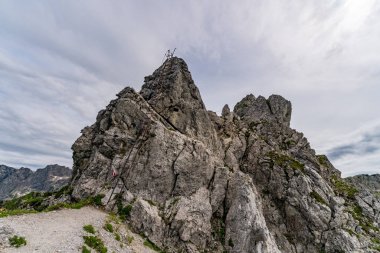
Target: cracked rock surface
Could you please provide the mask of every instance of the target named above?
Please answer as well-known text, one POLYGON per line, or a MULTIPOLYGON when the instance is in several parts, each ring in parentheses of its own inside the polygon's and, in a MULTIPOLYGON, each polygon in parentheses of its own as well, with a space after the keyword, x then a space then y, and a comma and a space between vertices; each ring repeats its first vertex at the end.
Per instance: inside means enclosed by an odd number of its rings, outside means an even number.
POLYGON ((100 111, 94 124, 82 130, 82 134, 73 145, 74 168, 71 184, 74 189, 73 196, 78 199, 104 193, 103 202, 108 210, 119 211, 127 207, 132 210, 126 219, 133 230, 146 236, 156 245, 167 252, 351 252, 377 252, 375 247, 380 247, 379 224, 379 207, 373 204, 379 196, 370 191, 366 196, 349 182, 341 179, 339 171, 335 169, 325 156, 316 154, 303 134, 290 128, 291 103, 277 94, 267 98, 248 95, 236 104, 232 112, 226 104, 221 117, 207 110, 185 62, 181 58, 174 57, 167 60, 151 75, 146 78, 140 93, 127 86, 104 110, 100 111))

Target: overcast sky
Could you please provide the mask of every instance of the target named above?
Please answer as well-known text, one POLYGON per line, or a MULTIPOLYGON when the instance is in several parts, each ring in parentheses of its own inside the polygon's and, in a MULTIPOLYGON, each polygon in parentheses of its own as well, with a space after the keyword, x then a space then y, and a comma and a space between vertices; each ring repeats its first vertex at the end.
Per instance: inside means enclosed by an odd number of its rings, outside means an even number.
POLYGON ((144 76, 151 74, 162 62, 165 51, 177 47, 176 55, 185 59, 200 90, 207 108, 219 113, 224 104, 228 103, 232 107, 247 94, 262 95, 279 94, 291 101, 293 106, 292 127, 304 133, 317 153, 326 153, 336 167, 346 176, 361 173, 380 173, 380 3, 374 0, 323 0, 273 1, 269 0, 223 1, 117 1, 72 0, 68 1, 25 1, 1 0, 0 5, 0 163, 16 167, 25 166, 36 169, 54 163, 72 167, 71 146, 84 126, 94 123, 97 112, 106 106, 124 86, 131 86, 140 91, 144 76))

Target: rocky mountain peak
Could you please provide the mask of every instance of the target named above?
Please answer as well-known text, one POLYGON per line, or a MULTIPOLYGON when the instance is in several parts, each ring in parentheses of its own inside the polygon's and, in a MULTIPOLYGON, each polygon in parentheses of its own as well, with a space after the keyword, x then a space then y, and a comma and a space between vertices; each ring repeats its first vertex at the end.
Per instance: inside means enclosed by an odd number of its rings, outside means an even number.
POLYGON ((380 220, 377 197, 359 194, 357 189, 340 178, 340 174, 324 155, 317 156, 304 135, 290 128, 291 102, 275 94, 267 99, 261 96, 248 95, 234 107, 233 112, 225 105, 221 116, 206 110, 198 90, 183 59, 172 57, 147 78, 139 94, 127 86, 104 110, 100 111, 94 124, 82 130, 82 134, 73 145, 73 197, 79 199, 99 194, 104 194, 103 202, 108 210, 123 213, 128 209, 127 221, 135 232, 142 234, 157 246, 168 252, 186 252, 190 253, 209 252, 284 252, 288 253, 305 252, 370 252, 380 238, 378 234, 380 220))
POLYGON ((184 59, 173 57, 166 60, 152 75, 145 77, 145 81, 139 94, 148 102, 150 106, 179 132, 198 138, 213 147, 219 147, 214 129, 198 89, 194 82, 186 64, 184 59))
POLYGON ((151 75, 144 78, 144 84, 141 89, 140 93, 149 104, 154 106, 159 113, 163 111, 168 107, 170 107, 174 111, 180 110, 179 106, 184 103, 188 106, 195 106, 195 109, 205 109, 205 108, 198 89, 195 84, 189 71, 187 65, 183 59, 174 57, 168 59, 151 75))

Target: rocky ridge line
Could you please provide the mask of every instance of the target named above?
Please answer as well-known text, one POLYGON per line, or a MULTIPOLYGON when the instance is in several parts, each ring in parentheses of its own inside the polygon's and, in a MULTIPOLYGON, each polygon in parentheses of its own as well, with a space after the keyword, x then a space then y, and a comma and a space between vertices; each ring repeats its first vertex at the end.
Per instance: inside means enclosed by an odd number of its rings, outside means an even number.
POLYGON ((72 170, 64 166, 56 165, 49 165, 44 168, 33 171, 31 169, 23 167, 19 169, 17 169, 3 165, 0 165, 0 200, 16 197, 26 194, 33 191, 40 192, 55 191, 66 185, 70 182, 72 170))

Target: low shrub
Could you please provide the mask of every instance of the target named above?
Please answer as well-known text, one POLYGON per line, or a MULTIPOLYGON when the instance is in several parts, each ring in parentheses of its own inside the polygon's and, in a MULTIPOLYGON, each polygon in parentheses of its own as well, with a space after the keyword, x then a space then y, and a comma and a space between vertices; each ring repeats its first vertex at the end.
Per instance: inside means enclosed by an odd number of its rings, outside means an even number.
POLYGON ((91 252, 87 247, 83 245, 82 248, 82 253, 91 253, 91 252))
POLYGON ((85 206, 90 205, 102 206, 101 199, 105 196, 101 194, 78 201, 64 202, 59 203, 55 205, 49 206, 45 205, 46 200, 47 200, 53 196, 54 198, 58 198, 64 195, 70 195, 72 192, 72 188, 67 187, 62 187, 59 191, 53 192, 31 192, 23 196, 15 198, 10 200, 0 201, 0 217, 4 217, 12 215, 17 215, 26 213, 39 212, 46 212, 60 209, 64 208, 75 209, 79 209, 85 206))
POLYGON ((298 170, 302 172, 303 173, 305 173, 305 165, 289 156, 281 154, 272 151, 268 153, 268 155, 274 163, 275 164, 283 168, 285 167, 289 167, 293 169, 294 170, 298 170))
POLYGON ((87 225, 83 226, 84 231, 89 232, 87 233, 95 234, 96 231, 95 230, 93 226, 89 224, 90 225, 87 225))
POLYGON ((20 209, 10 210, 2 209, 4 210, 0 210, 0 218, 6 217, 8 216, 19 215, 33 213, 37 213, 37 211, 35 210, 28 210, 20 209))
POLYGON ((106 223, 103 228, 107 231, 111 233, 113 233, 114 230, 112 224, 108 223, 106 223))
POLYGON ((133 236, 127 236, 127 240, 128 244, 129 245, 133 242, 134 238, 133 236))
POLYGON ((15 236, 9 238, 9 242, 11 246, 18 248, 27 244, 27 242, 25 238, 25 237, 15 235, 15 236))
POLYGON ((107 248, 104 244, 102 240, 96 236, 83 236, 84 241, 87 245, 95 250, 99 253, 107 253, 108 249, 107 248))
POLYGON ((350 199, 355 199, 355 196, 358 192, 358 190, 352 185, 340 179, 336 176, 333 176, 332 179, 333 186, 336 193, 341 196, 345 196, 349 198, 350 199))

